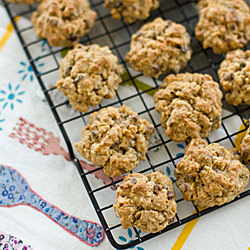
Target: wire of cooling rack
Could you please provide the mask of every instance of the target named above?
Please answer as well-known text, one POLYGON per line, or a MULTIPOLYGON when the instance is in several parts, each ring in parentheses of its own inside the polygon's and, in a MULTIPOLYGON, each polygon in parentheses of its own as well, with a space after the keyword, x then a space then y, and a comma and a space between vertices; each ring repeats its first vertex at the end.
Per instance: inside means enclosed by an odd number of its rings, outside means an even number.
MULTIPOLYGON (((81 121, 84 127, 89 114, 93 111, 86 113, 77 112, 76 115, 65 118, 60 115, 59 109, 68 105, 68 101, 63 101, 54 105, 52 92, 57 91, 55 86, 49 87, 45 77, 55 72, 58 72, 59 66, 58 55, 64 52, 65 48, 53 48, 47 43, 48 53, 42 54, 33 54, 29 48, 42 42, 38 38, 27 42, 25 33, 33 30, 32 24, 22 29, 15 23, 15 17, 20 16, 29 17, 36 6, 30 6, 23 8, 2 0, 4 6, 16 31, 26 55, 31 65, 44 94, 67 145, 70 157, 77 168, 96 212, 109 240, 114 247, 118 249, 124 249, 129 248, 152 238, 227 205, 249 195, 250 195, 250 188, 241 193, 235 200, 219 207, 217 206, 203 210, 199 209, 190 202, 194 211, 182 217, 178 211, 174 222, 161 231, 155 234, 149 233, 143 235, 135 228, 133 228, 135 237, 127 243, 120 243, 115 235, 114 231, 121 228, 121 223, 110 224, 105 212, 113 209, 113 203, 102 206, 99 202, 97 197, 99 192, 109 188, 117 189, 117 185, 123 180, 110 178, 109 182, 98 187, 93 187, 87 176, 102 170, 102 167, 97 167, 90 171, 84 171, 79 160, 75 155, 72 140, 65 127, 75 121, 81 121), (56 65, 41 73, 36 64, 36 60, 52 58, 56 65)), ((146 101, 145 96, 156 91, 159 86, 158 82, 153 77, 151 80, 153 84, 146 89, 142 90, 138 87, 137 80, 143 75, 140 73, 131 73, 124 59, 124 50, 128 49, 130 42, 131 35, 139 26, 135 24, 127 24, 113 20, 109 13, 103 6, 103 1, 91 0, 91 6, 97 13, 98 17, 96 21, 103 31, 97 32, 93 35, 87 35, 82 38, 80 42, 84 44, 90 44, 99 42, 105 40, 105 42, 118 57, 120 61, 124 66, 127 72, 121 85, 131 82, 134 89, 134 93, 124 97, 120 95, 119 88, 116 94, 116 99, 106 104, 101 104, 97 109, 103 108, 109 106, 115 106, 120 105, 137 97, 142 105, 142 110, 138 112, 141 115, 147 115, 148 119, 153 123, 156 131, 156 135, 159 140, 148 148, 147 159, 147 166, 140 170, 140 173, 151 172, 159 169, 167 164, 171 164, 175 167, 177 162, 182 158, 183 154, 173 155, 169 146, 172 141, 164 136, 161 130, 161 126, 159 122, 153 115, 154 107, 150 107, 146 101), (163 161, 156 163, 152 160, 150 153, 161 147, 165 149, 166 156, 163 161), (123 32, 127 34, 128 39, 119 43, 114 37, 115 33, 123 32), (109 25, 112 23, 117 25, 109 25)), ((205 73, 210 73, 218 82, 217 70, 224 57, 215 55, 209 50, 203 50, 201 44, 195 39, 194 32, 194 28, 198 18, 195 8, 195 3, 191 0, 168 0, 168 4, 163 0, 159 9, 152 12, 150 18, 142 23, 150 21, 159 16, 165 19, 170 19, 184 25, 192 38, 192 46, 193 52, 191 60, 183 71, 205 73)), ((223 107, 229 109, 230 113, 225 114, 222 119, 222 123, 221 127, 225 135, 218 138, 206 138, 209 143, 215 142, 220 143, 228 141, 231 146, 235 147, 234 140, 235 137, 246 130, 245 114, 249 115, 250 108, 245 106, 239 107, 234 107, 224 102, 223 107), (226 122, 237 117, 241 123, 243 123, 245 128, 238 131, 230 131, 226 122)), ((184 200, 181 197, 176 200, 178 209, 184 200)))

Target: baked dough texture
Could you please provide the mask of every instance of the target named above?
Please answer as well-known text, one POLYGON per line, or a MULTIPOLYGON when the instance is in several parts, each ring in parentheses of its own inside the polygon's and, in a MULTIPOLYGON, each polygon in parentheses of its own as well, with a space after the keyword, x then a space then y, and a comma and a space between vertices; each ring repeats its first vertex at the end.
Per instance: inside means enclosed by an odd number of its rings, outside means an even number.
POLYGON ((153 125, 144 119, 140 119, 137 113, 127 106, 123 105, 122 107, 116 108, 112 107, 104 108, 91 114, 87 125, 82 132, 82 140, 75 144, 77 150, 83 157, 97 165, 104 166, 104 173, 112 177, 114 177, 130 171, 138 165, 141 160, 145 160, 149 141, 154 129, 153 125))
POLYGON ((195 29, 195 33, 196 37, 203 45, 204 49, 212 48, 214 53, 219 54, 225 53, 229 51, 241 48, 250 40, 250 11, 248 5, 242 0, 201 0, 197 5, 198 10, 199 14, 199 21, 195 29))
POLYGON ((247 131, 240 145, 240 148, 241 158, 245 164, 250 164, 250 126, 247 130, 247 131))
POLYGON ((222 98, 222 93, 219 88, 219 84, 213 81, 212 77, 206 74, 190 73, 183 73, 185 74, 170 75, 165 78, 163 83, 155 94, 154 96, 155 108, 161 115, 161 124, 164 129, 166 129, 166 133, 173 141, 186 141, 192 138, 203 137, 208 137, 211 131, 213 131, 219 128, 221 124, 222 104, 221 100, 222 98))
POLYGON ((110 9, 112 17, 118 19, 122 19, 124 22, 131 23, 141 20, 145 19, 150 16, 150 11, 157 9, 159 6, 159 0, 105 0, 104 6, 110 9))
POLYGON ((226 94, 225 97, 227 102, 236 106, 242 104, 250 104, 250 50, 244 51, 239 49, 228 53, 225 60, 221 64, 218 74, 220 79, 220 82, 224 89, 226 94))
POLYGON ((70 46, 77 43, 80 37, 88 33, 94 24, 96 16, 96 12, 90 9, 88 0, 43 0, 36 10, 32 15, 31 19, 37 36, 41 39, 47 39, 47 40, 51 46, 70 46))
POLYGON ((158 78, 162 74, 169 72, 178 73, 187 63, 190 60, 192 51, 190 47, 190 37, 183 25, 175 23, 169 20, 164 20, 161 18, 156 18, 155 20, 142 26, 132 37, 130 49, 126 57, 126 59, 134 70, 140 70, 144 75, 158 78))
POLYGON ((118 59, 107 46, 101 47, 97 44, 86 46, 77 44, 73 50, 69 51, 60 64, 60 73, 61 77, 57 82, 57 88, 63 92, 75 110, 82 112, 87 112, 91 106, 95 106, 101 103, 104 98, 113 98, 121 80, 122 82, 121 76, 124 72, 124 69, 122 65, 118 64, 118 59))
POLYGON ((233 153, 216 143, 214 143, 207 145, 206 141, 199 138, 197 138, 192 140, 186 149, 184 157, 178 164, 175 172, 176 180, 176 184, 181 191, 185 199, 191 201, 196 205, 202 207, 212 207, 216 205, 221 205, 229 202, 233 200, 242 192, 249 182, 249 170, 239 160, 239 155, 233 153))
POLYGON ((29 5, 33 4, 37 2, 40 2, 42 0, 6 0, 6 1, 19 4, 29 4, 29 5))
POLYGON ((148 232, 155 233, 165 228, 166 226, 174 221, 177 206, 175 200, 175 194, 173 184, 169 177, 159 172, 153 172, 153 173, 144 175, 139 173, 133 173, 126 176, 121 184, 118 188, 116 194, 116 202, 114 205, 114 209, 116 216, 120 218, 122 226, 125 230, 133 226, 144 232, 148 232))

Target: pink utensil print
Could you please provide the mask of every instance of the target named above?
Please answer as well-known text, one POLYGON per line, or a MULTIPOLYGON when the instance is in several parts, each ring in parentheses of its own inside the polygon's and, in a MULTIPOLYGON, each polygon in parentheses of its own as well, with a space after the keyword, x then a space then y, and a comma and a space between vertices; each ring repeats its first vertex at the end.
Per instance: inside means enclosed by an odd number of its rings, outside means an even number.
MULTIPOLYGON (((40 128, 20 117, 14 128, 12 133, 9 135, 11 138, 18 139, 20 143, 21 143, 38 152, 44 155, 60 155, 64 157, 67 161, 71 161, 69 155, 60 145, 60 139, 54 136, 52 132, 49 132, 42 128, 40 128)), ((103 171, 101 168, 100 170, 90 173, 98 179, 102 180, 105 185, 111 184, 111 180, 103 171)), ((90 171, 96 169, 97 167, 82 160, 80 160, 81 165, 84 170, 90 171)), ((120 177, 116 177, 112 179, 115 181, 123 178, 120 177)), ((114 190, 114 187, 111 185, 110 187, 114 190)))

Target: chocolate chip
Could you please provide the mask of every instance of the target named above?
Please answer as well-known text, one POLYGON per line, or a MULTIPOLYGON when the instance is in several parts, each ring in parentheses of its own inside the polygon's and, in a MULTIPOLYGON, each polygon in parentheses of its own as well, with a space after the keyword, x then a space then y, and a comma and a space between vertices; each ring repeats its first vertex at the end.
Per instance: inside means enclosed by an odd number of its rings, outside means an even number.
POLYGON ((233 80, 233 74, 231 72, 227 72, 224 76, 224 80, 229 80, 229 81, 233 80))
POLYGON ((164 189, 168 190, 169 187, 166 185, 165 184, 164 189))
POLYGON ((138 182, 137 181, 135 178, 131 178, 133 179, 130 179, 130 183, 133 185, 134 185, 138 182))
POLYGON ((79 82, 80 80, 84 78, 84 75, 80 74, 78 74, 76 78, 74 80, 75 83, 79 82))
POLYGON ((69 76, 71 72, 72 68, 72 66, 68 66, 66 69, 65 74, 67 76, 69 76))
POLYGON ((95 138, 97 136, 96 132, 92 131, 91 130, 91 135, 95 138))
POLYGON ((241 62, 240 65, 241 68, 243 68, 247 65, 246 64, 245 62, 241 62))
POLYGON ((160 71, 160 67, 158 65, 154 64, 153 63, 152 67, 155 72, 155 73, 159 73, 160 71))
POLYGON ((117 148, 119 145, 119 140, 117 140, 112 146, 113 148, 117 148))
POLYGON ((162 188, 162 186, 157 184, 156 183, 153 187, 153 193, 158 193, 162 188))
POLYGON ((245 149, 243 149, 242 156, 242 157, 244 161, 247 160, 247 159, 249 155, 247 150, 245 149))
POLYGON ((180 187, 183 192, 186 192, 188 189, 188 185, 184 183, 180 186, 180 187))
POLYGON ((77 38, 78 38, 76 33, 71 33, 70 35, 69 33, 68 40, 69 40, 73 42, 77 40, 77 38))
POLYGON ((133 119, 131 120, 137 121, 138 119, 135 115, 130 115, 129 118, 133 119))
POLYGON ((175 195, 173 191, 168 191, 168 199, 174 199, 175 195))

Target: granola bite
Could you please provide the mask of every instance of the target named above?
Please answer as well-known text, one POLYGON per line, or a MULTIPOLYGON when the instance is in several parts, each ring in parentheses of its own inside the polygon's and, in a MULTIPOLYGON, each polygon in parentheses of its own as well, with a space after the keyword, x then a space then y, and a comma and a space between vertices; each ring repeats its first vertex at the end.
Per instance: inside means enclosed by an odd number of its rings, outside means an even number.
POLYGON ((124 22, 131 23, 136 22, 136 21, 145 19, 150 16, 150 11, 157 9, 159 6, 159 0, 105 0, 104 6, 109 9, 110 9, 112 17, 118 19, 123 19, 124 22))
POLYGON ((42 0, 6 0, 6 1, 19 4, 29 4, 29 5, 33 4, 37 2, 40 2, 42 0))
POLYGON ((186 141, 191 138, 204 137, 208 137, 211 131, 213 131, 219 128, 221 124, 222 106, 222 93, 219 88, 219 84, 213 81, 212 77, 206 74, 190 73, 183 73, 185 74, 170 75, 165 78, 163 83, 155 94, 154 96, 155 108, 161 115, 161 124, 164 129, 166 129, 166 134, 174 141, 186 141))
POLYGON ((249 182, 249 170, 238 160, 238 156, 216 143, 208 144, 203 139, 197 138, 192 140, 187 148, 186 148, 184 157, 178 164, 175 172, 176 180, 176 184, 183 194, 183 197, 187 200, 191 201, 196 205, 202 207, 212 207, 216 205, 221 205, 229 202, 233 200, 242 192, 249 182))
POLYGON ((148 232, 155 233, 163 229, 174 221, 177 207, 175 200, 175 194, 173 184, 169 177, 159 172, 153 172, 153 173, 144 175, 139 173, 133 173, 126 176, 116 192, 116 203, 113 205, 116 216, 120 218, 122 226, 125 230, 133 226, 144 232, 148 232))
POLYGON ((126 59, 134 70, 140 70, 144 75, 158 78, 162 74, 169 72, 178 73, 187 63, 191 57, 190 37, 183 25, 175 23, 169 20, 164 20, 161 18, 156 18, 154 21, 146 24, 132 36, 130 50, 127 55, 126 59))
POLYGON ((239 49, 228 53, 225 60, 221 64, 220 69, 218 72, 221 84, 226 93, 225 97, 227 102, 235 106, 242 104, 250 104, 250 50, 244 51, 239 49))
POLYGON ((101 47, 97 44, 86 46, 80 44, 76 44, 73 50, 69 51, 65 58, 62 61, 60 65, 60 73, 61 77, 57 82, 57 88, 64 93, 75 110, 82 112, 87 112, 91 106, 95 106, 101 103, 104 98, 113 98, 121 80, 122 82, 121 76, 124 72, 123 66, 118 63, 118 59, 107 46, 101 47))
POLYGON ((43 0, 36 10, 32 15, 31 19, 34 26, 35 31, 37 35, 41 39, 47 39, 47 40, 51 46, 70 46, 77 43, 80 37, 88 33, 94 24, 96 16, 96 12, 90 9, 88 0, 73 0, 69 1, 65 0, 43 0))
POLYGON ((242 0, 221 0, 217 1, 213 0, 210 1, 206 0, 201 0, 197 5, 198 10, 199 14, 199 21, 195 29, 195 33, 196 37, 203 45, 204 49, 212 48, 214 53, 219 54, 225 53, 229 51, 241 48, 250 40, 250 11, 248 5, 242 0))
POLYGON ((140 119, 137 113, 127 106, 123 105, 122 107, 118 108, 111 107, 105 108, 91 114, 87 125, 82 132, 82 140, 75 144, 77 151, 85 158, 95 164, 104 167, 104 173, 112 177, 114 177, 130 171, 138 165, 141 160, 145 160, 149 141, 154 130, 153 125, 144 119, 140 119))
POLYGON ((247 130, 247 131, 240 145, 240 149, 241 157, 242 161, 246 164, 250 164, 250 126, 247 130))

